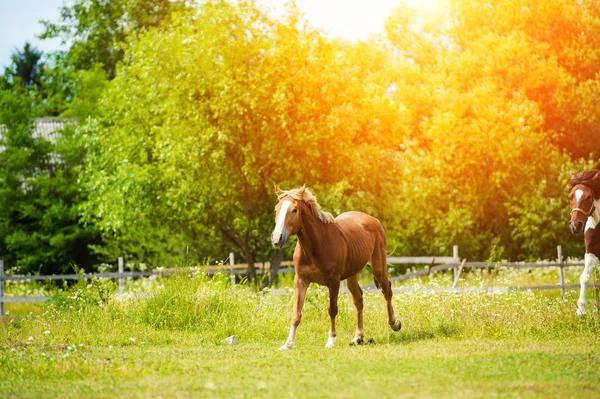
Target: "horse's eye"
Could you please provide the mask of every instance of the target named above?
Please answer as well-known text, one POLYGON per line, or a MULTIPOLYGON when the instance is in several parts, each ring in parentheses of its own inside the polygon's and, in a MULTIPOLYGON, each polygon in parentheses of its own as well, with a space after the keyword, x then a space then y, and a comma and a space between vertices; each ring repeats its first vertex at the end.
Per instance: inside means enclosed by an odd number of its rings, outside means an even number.
POLYGON ((298 209, 296 208, 292 210, 292 213, 295 214, 297 213, 298 209))

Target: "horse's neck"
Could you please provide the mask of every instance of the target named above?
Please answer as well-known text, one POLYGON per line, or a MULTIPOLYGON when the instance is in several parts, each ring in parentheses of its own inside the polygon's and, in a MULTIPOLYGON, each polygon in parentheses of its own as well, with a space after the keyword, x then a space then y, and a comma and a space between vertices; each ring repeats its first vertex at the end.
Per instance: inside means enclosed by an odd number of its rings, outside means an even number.
POLYGON ((584 239, 586 254, 591 254, 595 255, 600 258, 600 199, 595 202, 595 208, 593 213, 589 216, 585 226, 584 239))
POLYGON ((299 242, 306 254, 312 257, 320 258, 322 247, 322 242, 327 233, 327 224, 323 223, 315 216, 314 216, 309 208, 306 206, 302 213, 302 227, 298 235, 299 242))
POLYGON ((592 229, 596 228, 600 222, 600 199, 595 201, 594 211, 592 213, 588 218, 585 228, 585 230, 592 229))

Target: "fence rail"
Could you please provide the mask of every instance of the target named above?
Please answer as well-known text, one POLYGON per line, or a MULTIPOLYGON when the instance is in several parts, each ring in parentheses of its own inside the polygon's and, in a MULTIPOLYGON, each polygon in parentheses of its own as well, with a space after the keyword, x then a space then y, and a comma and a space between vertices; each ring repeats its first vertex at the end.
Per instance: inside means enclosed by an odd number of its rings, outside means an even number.
MULTIPOLYGON (((560 244, 557 248, 558 256, 557 262, 530 263, 522 262, 500 262, 496 263, 482 262, 467 262, 466 259, 461 260, 458 254, 458 247, 454 245, 452 257, 445 256, 413 257, 387 257, 388 264, 429 264, 428 268, 408 273, 391 278, 391 282, 397 282, 446 270, 453 270, 454 277, 452 287, 444 288, 438 288, 438 290, 451 292, 465 290, 476 290, 490 292, 500 292, 524 290, 537 290, 560 289, 563 297, 565 296, 565 290, 569 288, 579 288, 578 284, 565 285, 564 268, 585 265, 580 262, 563 262, 560 244), (489 288, 471 287, 462 288, 458 287, 459 278, 465 268, 471 269, 484 268, 495 268, 496 266, 521 269, 559 267, 559 285, 520 286, 512 287, 493 287, 489 288)), ((119 295, 123 297, 124 285, 124 279, 136 277, 163 276, 168 276, 181 273, 183 269, 168 269, 157 271, 138 271, 124 272, 124 261, 121 256, 118 260, 118 272, 100 273, 66 274, 60 275, 8 276, 4 274, 4 262, 0 259, 0 315, 4 315, 4 303, 20 303, 45 302, 50 297, 10 297, 4 296, 4 289, 5 281, 17 281, 32 280, 36 281, 51 280, 68 280, 102 278, 113 278, 119 280, 119 295)), ((230 254, 230 264, 226 264, 202 268, 203 272, 210 274, 221 272, 234 276, 246 274, 248 264, 233 264, 233 254, 230 254)), ((257 264, 257 273, 268 272, 271 264, 266 262, 257 264)), ((409 287, 394 287, 394 291, 407 292, 415 291, 409 287)), ((279 269, 279 273, 294 273, 293 267, 279 269)), ((366 291, 376 290, 375 284, 370 284, 363 287, 366 291)), ((283 261, 280 266, 288 266, 293 265, 291 261, 283 261)), ((597 288, 600 284, 588 284, 597 288)), ((273 289, 274 294, 279 291, 273 289)), ((343 292, 347 291, 344 286, 343 292)))

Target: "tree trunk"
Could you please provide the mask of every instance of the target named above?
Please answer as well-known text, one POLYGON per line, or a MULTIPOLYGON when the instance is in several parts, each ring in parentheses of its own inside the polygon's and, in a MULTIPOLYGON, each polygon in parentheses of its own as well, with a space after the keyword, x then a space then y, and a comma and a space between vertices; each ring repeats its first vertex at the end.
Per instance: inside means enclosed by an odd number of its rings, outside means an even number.
POLYGON ((256 272, 254 261, 254 255, 251 250, 247 243, 244 243, 244 245, 242 249, 244 256, 248 265, 247 272, 248 270, 248 280, 251 282, 255 282, 257 277, 256 272))
POLYGON ((272 285, 276 282, 278 275, 281 263, 283 260, 283 251, 280 249, 276 249, 272 256, 270 264, 270 273, 269 278, 265 279, 263 283, 262 288, 264 288, 272 285))

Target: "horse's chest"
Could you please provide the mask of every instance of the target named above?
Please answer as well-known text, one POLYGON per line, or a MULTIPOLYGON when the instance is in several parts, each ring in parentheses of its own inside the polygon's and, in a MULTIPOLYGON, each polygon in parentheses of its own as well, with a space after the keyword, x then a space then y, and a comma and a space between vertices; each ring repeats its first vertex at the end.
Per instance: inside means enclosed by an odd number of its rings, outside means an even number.
POLYGON ((331 281, 339 280, 341 276, 342 266, 341 262, 321 261, 315 258, 310 258, 300 255, 295 261, 295 272, 303 279, 322 285, 327 285, 331 281))
POLYGON ((331 278, 331 277, 323 273, 321 269, 315 265, 309 264, 300 264, 296 266, 296 272, 298 276, 305 280, 322 285, 326 285, 331 278))

